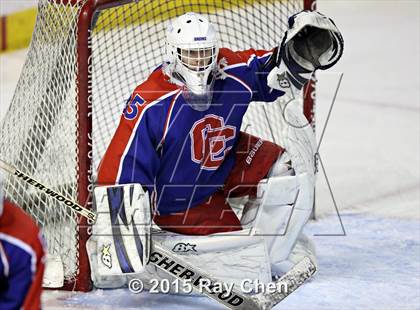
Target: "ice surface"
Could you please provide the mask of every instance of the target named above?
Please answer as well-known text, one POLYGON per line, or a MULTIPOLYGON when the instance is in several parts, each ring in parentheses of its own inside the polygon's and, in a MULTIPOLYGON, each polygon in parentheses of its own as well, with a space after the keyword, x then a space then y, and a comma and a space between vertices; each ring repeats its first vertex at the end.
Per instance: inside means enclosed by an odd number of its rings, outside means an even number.
MULTIPOLYGON (((392 219, 360 214, 344 213, 342 219, 346 229, 347 236, 321 236, 326 227, 335 227, 335 219, 331 217, 310 223, 306 229, 306 233, 313 238, 317 246, 319 270, 312 280, 293 293, 273 309, 418 309, 420 305, 420 283, 418 278, 420 267, 420 246, 419 242, 420 228, 417 220, 392 219)), ((81 309, 174 309, 224 309, 213 301, 205 297, 190 297, 170 295, 142 293, 137 295, 130 293, 127 288, 115 290, 99 290, 89 293, 50 292, 44 295, 44 304, 48 309, 70 307, 81 309)))
MULTIPOLYGON (((420 177, 419 157, 420 137, 420 64, 419 60, 420 50, 420 5, 418 1, 364 1, 319 1, 319 10, 324 13, 333 17, 345 38, 344 56, 332 70, 319 73, 317 114, 318 135, 326 117, 340 73, 343 73, 343 79, 320 150, 339 208, 370 212, 384 216, 415 218, 420 219, 419 197, 420 177)), ((332 212, 331 201, 323 179, 320 174, 317 203, 318 213, 325 214, 332 212)))
MULTIPOLYGON (((320 152, 341 218, 341 222, 330 196, 323 174, 319 175, 317 186, 317 214, 320 220, 309 224, 306 230, 314 240, 317 247, 320 271, 312 281, 296 291, 276 308, 285 309, 420 309, 420 200, 419 196, 420 178, 420 61, 420 3, 416 1, 346 1, 318 0, 318 7, 320 11, 333 17, 345 37, 345 55, 338 65, 328 72, 320 72, 317 94, 317 134, 321 132, 341 73, 343 73, 342 83, 320 148, 320 152)), ((216 309, 221 307, 206 298, 157 295, 145 293, 134 295, 124 289, 114 290, 98 290, 87 294, 50 291, 44 294, 45 308, 116 309, 122 308, 161 309, 216 309)), ((0 119, 5 112, 12 95, 25 52, 0 55, 0 119)))

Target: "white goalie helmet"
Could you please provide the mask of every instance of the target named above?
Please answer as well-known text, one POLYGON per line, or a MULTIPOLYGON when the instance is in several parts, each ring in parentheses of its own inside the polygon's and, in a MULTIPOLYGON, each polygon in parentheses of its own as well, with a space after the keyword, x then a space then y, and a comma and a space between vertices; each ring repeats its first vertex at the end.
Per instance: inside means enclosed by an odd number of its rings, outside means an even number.
POLYGON ((199 14, 190 12, 176 18, 168 27, 166 36, 167 54, 169 64, 164 71, 171 77, 172 82, 185 87, 183 94, 188 103, 195 109, 202 111, 207 109, 211 103, 213 87, 217 65, 218 43, 218 37, 215 27, 209 22, 207 18, 199 14))

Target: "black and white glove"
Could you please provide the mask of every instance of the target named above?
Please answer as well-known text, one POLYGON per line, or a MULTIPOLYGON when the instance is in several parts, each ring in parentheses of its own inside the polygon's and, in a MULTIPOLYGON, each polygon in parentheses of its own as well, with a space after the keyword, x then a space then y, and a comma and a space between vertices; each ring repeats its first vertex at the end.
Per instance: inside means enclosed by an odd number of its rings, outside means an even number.
POLYGON ((318 69, 324 70, 333 66, 342 57, 344 42, 340 32, 332 20, 319 12, 307 11, 303 11, 290 17, 288 23, 288 28, 279 47, 276 50, 274 61, 276 66, 268 75, 267 82, 270 87, 284 91, 293 86, 299 90, 301 89, 311 76, 313 72, 318 69))

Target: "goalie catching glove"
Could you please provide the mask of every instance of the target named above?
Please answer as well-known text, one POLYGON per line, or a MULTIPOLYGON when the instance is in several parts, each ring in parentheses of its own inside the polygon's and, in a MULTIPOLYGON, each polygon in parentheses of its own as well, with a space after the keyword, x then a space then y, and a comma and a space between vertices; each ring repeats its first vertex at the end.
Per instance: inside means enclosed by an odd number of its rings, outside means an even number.
POLYGON ((267 82, 270 87, 276 89, 289 93, 292 87, 300 90, 310 78, 313 72, 318 69, 324 70, 333 66, 341 58, 343 51, 343 39, 340 32, 332 20, 318 12, 303 11, 290 17, 288 23, 289 28, 284 35, 281 45, 275 51, 273 60, 277 66, 270 73, 267 78, 267 82))

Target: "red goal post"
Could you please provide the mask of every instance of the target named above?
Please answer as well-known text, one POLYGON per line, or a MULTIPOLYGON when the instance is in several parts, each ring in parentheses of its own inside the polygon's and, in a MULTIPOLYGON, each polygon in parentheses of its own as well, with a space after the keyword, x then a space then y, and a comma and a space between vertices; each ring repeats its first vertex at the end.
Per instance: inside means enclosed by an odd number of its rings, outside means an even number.
MULTIPOLYGON (((37 21, 25 64, 12 101, 4 121, 0 126, 2 134, 0 138, 0 157, 20 169, 88 208, 92 208, 92 188, 95 178, 95 170, 113 133, 126 100, 135 86, 142 82, 156 65, 162 62, 165 29, 169 19, 189 11, 195 11, 206 15, 218 26, 221 36, 221 45, 237 50, 251 47, 268 49, 277 46, 287 25, 287 17, 303 9, 315 10, 315 0, 159 0, 39 0, 37 21)), ((27 211, 44 228, 49 252, 62 259, 64 267, 64 289, 86 291, 91 290, 90 271, 86 249, 86 242, 90 233, 90 223, 70 211, 55 207, 56 202, 31 189, 21 181, 9 176, 5 186, 6 196, 27 211)), ((282 115, 275 105, 260 105, 252 103, 244 119, 244 128, 269 140, 276 140, 275 115, 282 115)), ((314 126, 315 85, 314 79, 305 87, 303 105, 304 113, 314 126)))

